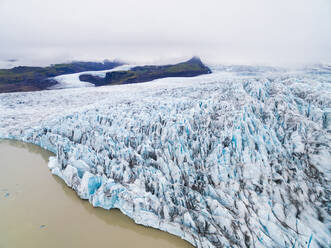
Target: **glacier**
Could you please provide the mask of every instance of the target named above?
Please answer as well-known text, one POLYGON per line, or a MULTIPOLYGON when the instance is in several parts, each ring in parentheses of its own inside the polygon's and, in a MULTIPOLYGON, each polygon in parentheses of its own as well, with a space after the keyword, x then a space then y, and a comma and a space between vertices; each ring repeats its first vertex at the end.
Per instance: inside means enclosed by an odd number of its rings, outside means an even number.
POLYGON ((58 89, 77 88, 90 87, 94 87, 95 85, 91 83, 85 82, 83 82, 79 80, 79 76, 85 74, 89 74, 93 76, 105 77, 107 72, 118 71, 122 70, 126 71, 135 66, 133 65, 121 65, 123 66, 118 66, 112 69, 97 71, 87 71, 76 73, 66 74, 58 76, 51 78, 57 82, 58 83, 48 88, 51 90, 58 89))
MULTIPOLYGON (((118 208, 137 223, 163 230, 183 238, 196 247, 331 247, 330 194, 331 142, 331 68, 327 66, 313 66, 295 70, 266 67, 232 66, 212 66, 213 73, 192 78, 165 78, 145 83, 116 86, 93 87, 22 93, 12 93, 0 94, 0 138, 14 139, 36 144, 57 155, 49 159, 49 167, 53 174, 57 175, 83 199, 87 199, 93 206, 107 209, 118 208)), ((78 76, 67 76, 72 79, 78 76)))

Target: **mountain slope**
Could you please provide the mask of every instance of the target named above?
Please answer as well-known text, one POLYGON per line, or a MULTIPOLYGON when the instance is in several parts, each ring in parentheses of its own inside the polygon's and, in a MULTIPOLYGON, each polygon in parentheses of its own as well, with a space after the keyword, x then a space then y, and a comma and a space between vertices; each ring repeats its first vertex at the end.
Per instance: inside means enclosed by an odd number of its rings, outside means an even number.
POLYGON ((54 77, 60 75, 68 74, 86 71, 92 71, 111 69, 117 66, 121 65, 121 63, 117 62, 104 61, 103 63, 93 62, 74 62, 66 64, 57 64, 46 67, 35 67, 23 66, 15 67, 11 69, 0 69, 0 93, 9 92, 14 92, 37 91, 46 89, 58 83, 54 80, 51 79, 54 77))
POLYGON ((79 79, 84 82, 92 83, 97 86, 108 85, 122 84, 135 83, 146 82, 151 81, 157 79, 169 77, 191 77, 211 73, 211 71, 208 67, 203 64, 199 58, 193 56, 193 58, 185 62, 180 63, 172 65, 154 66, 140 66, 134 67, 129 70, 123 71, 118 71, 108 72, 104 78, 87 74, 83 74, 79 76, 79 79))

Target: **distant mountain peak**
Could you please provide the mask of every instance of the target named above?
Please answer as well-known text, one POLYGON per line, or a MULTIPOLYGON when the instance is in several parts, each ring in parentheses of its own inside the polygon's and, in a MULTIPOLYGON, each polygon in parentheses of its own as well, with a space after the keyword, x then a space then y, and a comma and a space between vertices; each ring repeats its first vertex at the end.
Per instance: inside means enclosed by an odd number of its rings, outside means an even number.
POLYGON ((192 58, 187 61, 187 62, 191 62, 192 64, 192 62, 197 63, 202 63, 201 59, 199 59, 201 58, 197 56, 193 56, 192 58))

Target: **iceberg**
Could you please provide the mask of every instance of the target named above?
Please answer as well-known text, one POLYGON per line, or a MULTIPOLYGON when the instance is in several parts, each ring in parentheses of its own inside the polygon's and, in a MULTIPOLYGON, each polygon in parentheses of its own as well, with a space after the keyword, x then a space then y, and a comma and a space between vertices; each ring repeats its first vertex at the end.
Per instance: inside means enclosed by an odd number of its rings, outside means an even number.
POLYGON ((56 154, 49 161, 49 167, 53 174, 57 175, 83 199, 87 199, 93 206, 107 209, 118 208, 137 223, 157 228, 181 237, 197 247, 331 247, 330 194, 331 142, 331 72, 328 67, 308 68, 295 71, 264 67, 212 66, 213 73, 192 78, 166 78, 139 84, 54 90, 37 92, 0 94, 0 138, 14 139, 36 144, 56 154))

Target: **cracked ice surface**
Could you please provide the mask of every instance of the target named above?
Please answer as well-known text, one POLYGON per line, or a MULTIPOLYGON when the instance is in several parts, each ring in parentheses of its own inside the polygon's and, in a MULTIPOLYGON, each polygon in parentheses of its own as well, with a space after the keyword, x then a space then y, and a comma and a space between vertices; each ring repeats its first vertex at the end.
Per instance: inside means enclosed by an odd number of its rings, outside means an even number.
POLYGON ((0 94, 0 137, 16 139, 37 144, 55 153, 56 157, 50 159, 49 166, 53 173, 60 177, 84 199, 88 199, 93 205, 108 209, 117 208, 140 224, 154 227, 177 235, 187 240, 197 247, 330 247, 330 188, 331 90, 331 74, 328 69, 316 68, 299 72, 260 71, 256 74, 251 70, 248 77, 246 73, 224 72, 239 69, 215 67, 213 74, 190 78, 168 78, 147 83, 108 87, 71 89, 26 93, 0 94))

